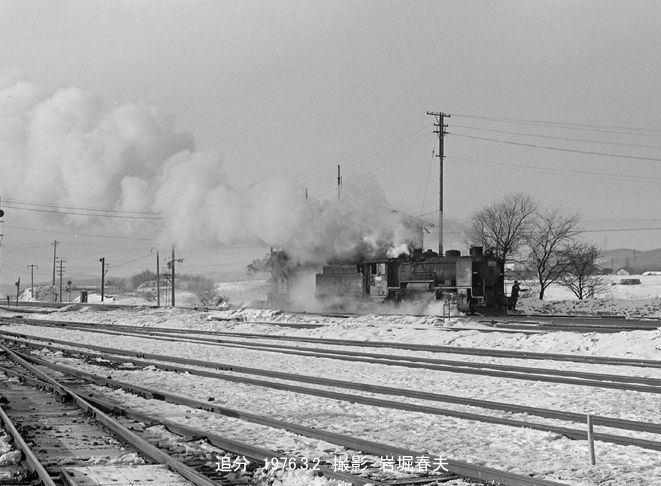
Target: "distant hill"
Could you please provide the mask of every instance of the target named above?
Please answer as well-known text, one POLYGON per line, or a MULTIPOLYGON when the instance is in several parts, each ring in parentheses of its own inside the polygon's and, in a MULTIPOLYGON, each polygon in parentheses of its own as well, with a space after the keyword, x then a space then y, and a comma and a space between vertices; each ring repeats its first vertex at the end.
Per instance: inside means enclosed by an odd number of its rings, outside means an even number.
POLYGON ((648 271, 661 271, 661 248, 645 251, 630 249, 619 249, 609 250, 602 252, 602 262, 599 266, 602 268, 611 268, 615 271, 624 267, 632 270, 636 275, 648 271))

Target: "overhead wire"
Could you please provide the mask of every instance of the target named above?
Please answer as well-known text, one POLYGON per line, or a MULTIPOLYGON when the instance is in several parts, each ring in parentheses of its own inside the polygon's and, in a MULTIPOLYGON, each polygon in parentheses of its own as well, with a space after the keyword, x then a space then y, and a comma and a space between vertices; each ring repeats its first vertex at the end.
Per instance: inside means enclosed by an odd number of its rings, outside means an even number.
POLYGON ((91 211, 115 213, 134 214, 158 215, 158 212, 139 210, 122 210, 105 208, 93 207, 75 206, 57 203, 46 203, 31 201, 22 201, 11 198, 5 198, 5 203, 11 203, 34 206, 39 206, 53 208, 59 208, 77 210, 91 211))
POLYGON ((87 212, 77 212, 66 210, 62 210, 56 207, 52 209, 42 209, 18 206, 13 204, 7 204, 5 207, 21 211, 25 211, 45 213, 50 213, 71 215, 93 217, 114 218, 125 219, 148 220, 164 220, 165 218, 158 216, 141 216, 118 214, 107 214, 87 212))
POLYGON ((70 235, 74 238, 80 236, 96 238, 128 240, 143 241, 153 241, 155 238, 146 238, 116 235, 83 233, 75 231, 69 231, 53 229, 35 228, 24 227, 22 226, 7 225, 8 228, 13 229, 28 231, 44 232, 70 235))
MULTIPOLYGON (((382 167, 393 162, 401 152, 414 144, 416 138, 422 131, 426 130, 430 127, 429 123, 426 119, 424 125, 418 124, 409 126, 400 133, 396 135, 388 135, 387 141, 371 148, 364 153, 360 153, 354 154, 350 157, 345 157, 337 159, 343 169, 352 168, 361 165, 366 165, 376 158, 381 156, 385 153, 390 153, 388 160, 378 166, 382 167)), ((317 176, 309 186, 313 186, 318 183, 326 183, 330 178, 322 176, 317 176)), ((323 195, 333 190, 329 189, 317 195, 323 195)))
POLYGON ((661 227, 646 227, 644 228, 614 228, 600 229, 582 230, 583 233, 608 232, 613 232, 636 231, 654 231, 661 230, 661 227))
MULTIPOLYGON (((356 157, 355 153, 360 153, 364 151, 371 151, 373 147, 381 147, 385 141, 389 141, 398 136, 400 132, 409 130, 413 124, 418 122, 420 115, 416 115, 396 125, 387 132, 382 132, 368 139, 355 144, 348 148, 319 161, 305 169, 302 173, 307 173, 318 168, 328 166, 328 160, 340 161, 352 156, 352 158, 356 157), (392 132, 397 130, 394 136, 392 132)), ((301 171, 296 175, 300 177, 301 171)))
POLYGON ((559 147, 541 145, 518 142, 470 135, 453 132, 451 132, 453 135, 461 137, 484 141, 488 141, 519 146, 545 149, 566 152, 585 154, 628 159, 661 162, 661 158, 639 156, 620 154, 615 154, 603 152, 588 151, 584 150, 563 148, 559 147))
MULTIPOLYGON (((357 158, 341 165, 343 169, 356 167, 360 165, 368 166, 375 158, 380 157, 385 153, 389 153, 386 158, 382 159, 375 169, 381 170, 385 167, 400 159, 403 154, 412 146, 417 145, 417 138, 422 131, 429 129, 429 123, 427 125, 410 130, 403 136, 378 149, 366 156, 359 159, 357 158)), ((333 188, 329 188, 318 194, 319 197, 327 194, 333 191, 333 188)), ((324 182, 329 179, 325 178, 324 182)))
POLYGON ((446 159, 459 160, 502 167, 509 167, 519 169, 535 171, 539 171, 557 173, 561 172, 592 177, 599 177, 619 179, 628 179, 637 180, 641 182, 646 182, 653 183, 657 181, 661 181, 661 178, 647 177, 624 174, 606 173, 591 171, 583 171, 572 169, 565 169, 546 167, 541 167, 528 165, 507 163, 471 158, 456 156, 445 156, 446 159))
POLYGON ((657 136, 661 135, 661 129, 657 128, 643 127, 634 127, 607 125, 561 122, 512 118, 452 113, 452 117, 460 117, 500 122, 512 124, 549 127, 561 129, 581 130, 623 134, 641 136, 657 136))
POLYGON ((425 189, 423 192, 423 197, 421 207, 421 212, 424 211, 425 201, 426 203, 426 197, 429 185, 430 175, 431 175, 432 165, 433 159, 435 155, 436 146, 436 142, 434 142, 430 159, 429 164, 428 173, 426 178, 426 182, 425 189))
POLYGON ((661 149, 661 145, 638 144, 621 142, 617 142, 598 140, 583 139, 568 137, 563 137, 530 133, 505 130, 492 129, 462 125, 457 125, 453 124, 453 128, 462 128, 479 131, 483 131, 493 133, 511 134, 532 137, 566 141, 586 143, 610 145, 635 147, 640 148, 644 148, 661 149))

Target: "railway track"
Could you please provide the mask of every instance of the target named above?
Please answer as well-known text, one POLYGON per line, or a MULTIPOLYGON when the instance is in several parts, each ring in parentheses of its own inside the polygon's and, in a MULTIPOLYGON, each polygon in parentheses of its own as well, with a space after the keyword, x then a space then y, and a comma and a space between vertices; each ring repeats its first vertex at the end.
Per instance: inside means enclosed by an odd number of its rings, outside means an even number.
MULTIPOLYGON (((588 315, 518 314, 495 316, 465 316, 461 318, 469 321, 476 320, 502 330, 512 330, 517 329, 521 330, 532 329, 552 331, 591 332, 618 332, 628 330, 653 330, 661 327, 661 318, 629 317, 621 315, 606 315, 602 314, 588 315)), ((323 316, 337 318, 351 318, 360 317, 362 314, 342 313, 328 313, 312 314, 304 312, 291 312, 289 314, 309 316, 323 316)), ((458 331, 466 328, 458 327, 443 328, 449 331, 458 331)), ((490 332, 493 330, 487 329, 473 328, 473 330, 490 332)), ((266 324, 275 323, 270 321, 257 321, 257 323, 266 324)), ((426 318, 430 315, 415 315, 415 317, 426 318)), ((391 314, 378 314, 382 315, 393 315, 391 314)))
MULTIPOLYGON (((324 431, 316 428, 305 427, 235 410, 229 410, 202 402, 196 403, 192 400, 158 391, 132 386, 132 391, 141 395, 174 402, 236 417, 270 426, 294 431, 302 435, 324 440, 366 453, 390 457, 396 454, 402 457, 421 457, 426 453, 324 431)), ((482 485, 481 481, 492 481, 488 484, 499 484, 515 486, 559 486, 561 483, 523 476, 448 459, 445 466, 450 471, 440 476, 432 477, 425 475, 406 479, 376 480, 372 478, 360 477, 343 472, 332 471, 327 465, 320 468, 330 477, 348 479, 354 484, 363 484, 367 482, 379 486, 385 486, 399 484, 443 484, 458 477, 474 478, 482 485)), ((204 437, 212 443, 244 454, 248 457, 261 460, 265 457, 278 457, 277 453, 263 449, 257 449, 247 445, 228 440, 203 430, 190 427, 125 407, 121 412, 124 416, 121 420, 134 430, 143 430, 154 423, 166 424, 173 431, 194 437, 204 437), (136 426, 135 420, 141 421, 136 426)), ((82 376, 89 380, 90 376, 75 370, 58 369, 41 360, 17 353, 15 358, 20 362, 27 359, 37 364, 42 371, 33 371, 37 368, 22 365, 40 376, 36 383, 40 380, 53 381, 53 385, 64 390, 64 393, 73 394, 67 386, 74 386, 92 395, 98 395, 80 385, 78 381, 82 376), (68 375, 76 377, 60 380, 67 385, 58 384, 44 373, 44 369, 61 372, 66 371, 68 375)), ((117 405, 95 396, 91 401, 101 408, 117 410, 117 405)), ((4 374, 20 376, 20 372, 10 368, 3 367, 4 374)), ((109 385, 115 387, 120 384, 106 381, 105 386, 109 385)), ((103 381, 103 377, 95 377, 92 381, 98 382, 103 381)), ((230 484, 226 483, 211 482, 207 484, 230 484)), ((187 484, 182 481, 171 484, 187 484)), ((246 484, 235 482, 231 484, 246 484)), ((158 484, 169 484, 164 482, 158 484)))
MULTIPOLYGON (((148 333, 152 334, 153 337, 158 337, 159 339, 172 340, 176 340, 180 342, 184 342, 187 341, 193 343, 199 342, 201 344, 214 344, 211 342, 207 342, 207 338, 202 334, 209 334, 208 332, 204 331, 191 332, 187 330, 180 330, 162 329, 158 329, 155 331, 149 330, 148 333), (191 333, 195 336, 192 339, 190 336, 191 333), (161 332, 164 334, 161 336, 157 335, 161 332), (183 334, 190 334, 187 336, 183 336, 183 334), (166 332, 168 331, 174 331, 172 332, 166 332)), ((266 336, 260 336, 259 338, 250 336, 252 337, 247 338, 244 343, 240 344, 230 344, 233 346, 239 345, 245 347, 246 342, 255 341, 250 345, 250 349, 267 349, 262 346, 265 343, 260 343, 257 341, 262 341, 266 336), (256 343, 259 346, 255 346, 256 343)), ((77 331, 87 330, 88 331, 95 327, 97 328, 96 331, 100 330, 98 325, 93 325, 86 329, 85 328, 86 326, 84 324, 80 327, 75 327, 67 325, 63 326, 62 327, 71 329, 77 331)), ((274 342, 267 345, 273 349, 279 348, 282 344, 281 341, 279 344, 277 340, 274 342)), ((113 326, 109 326, 109 328, 116 328, 113 332, 117 332, 124 333, 124 331, 121 327, 113 326)), ((161 369, 167 369, 172 363, 166 363, 160 365, 164 367, 161 369)), ((122 358, 135 363, 139 361, 134 359, 128 358, 122 358)), ((290 389, 291 391, 291 386, 285 384, 282 389, 290 389)), ((190 373, 190 371, 183 367, 179 370, 190 373)), ((622 364, 631 365, 631 362, 621 362, 617 364, 622 364)), ((246 370, 237 370, 245 375, 246 370)), ((148 366, 149 362, 145 361, 144 366, 148 366)), ((653 365, 653 363, 644 363, 648 366, 653 365)), ((324 349, 320 348, 321 351, 325 352, 329 351, 324 349)), ((402 357, 402 361, 405 361, 405 358, 411 358, 409 357, 402 357)), ((292 351, 301 352, 293 348, 292 351)), ((277 378, 280 379, 285 380, 288 378, 277 378)), ((339 346, 341 345, 333 344, 333 346, 339 346)), ((43 345, 36 345, 39 347, 43 347, 43 345)), ((355 357, 360 358, 361 356, 356 355, 355 357)), ((125 326, 131 328, 134 326, 125 326)), ((145 337, 145 335, 141 335, 140 337, 145 337)), ((61 324, 55 324, 58 326, 61 324)), ((319 344, 325 344, 324 342, 319 344)), ((365 344, 371 344, 370 342, 365 344)), ((358 350, 357 353, 361 353, 358 350)), ((150 363, 153 365, 153 361, 150 363)), ((659 424, 653 424, 654 426, 659 424)), ((41 341, 46 342, 47 340, 41 341)), ((635 362, 638 363, 637 359, 635 362)), ((139 334, 134 334, 137 336, 139 334)), ((349 398, 347 396, 347 401, 349 398)), ((132 330, 135 331, 135 328, 132 330)), ((389 345, 392 343, 388 343, 389 345)))
POLYGON ((581 316, 554 316, 532 315, 523 315, 521 316, 507 316, 506 318, 486 319, 478 320, 484 324, 490 326, 495 330, 547 331, 552 332, 562 331, 586 333, 616 333, 624 331, 653 330, 661 328, 661 319, 656 318, 640 319, 627 319, 622 316, 597 317, 581 316))
POLYGON ((114 325, 68 321, 54 321, 50 320, 0 317, 0 324, 24 324, 38 326, 57 327, 86 330, 97 330, 128 331, 136 333, 153 334, 160 333, 172 335, 212 335, 214 340, 220 343, 228 343, 217 338, 224 337, 244 339, 257 343, 261 341, 273 341, 277 342, 288 341, 309 344, 317 344, 329 346, 385 348, 406 351, 452 354, 499 358, 569 362, 656 368, 661 368, 661 360, 593 356, 570 354, 550 353, 451 346, 372 341, 304 337, 293 335, 268 335, 244 332, 210 331, 157 327, 141 328, 136 326, 114 325))
POLYGON ((2 393, 7 403, 2 408, 2 418, 5 428, 10 431, 15 443, 25 458, 23 462, 27 473, 22 484, 32 484, 35 479, 45 486, 79 484, 76 480, 91 475, 111 481, 151 479, 165 485, 196 485, 213 486, 213 482, 177 460, 150 445, 97 408, 59 383, 41 376, 28 366, 28 371, 17 365, 21 360, 13 353, 6 350, 0 358, 4 375, 2 393), (44 388, 56 393, 52 396, 44 388), (25 382, 30 382, 32 386, 25 386, 25 382), (10 360, 9 355, 17 360, 10 360))
MULTIPOLYGON (((9 385, 8 402, 13 404, 8 415, 2 415, 6 427, 10 422, 9 415, 20 425, 15 430, 16 437, 24 446, 23 454, 31 456, 35 468, 28 467, 32 475, 40 469, 39 482, 45 486, 89 484, 135 484, 146 481, 163 486, 265 484, 269 476, 273 479, 274 466, 271 460, 271 473, 264 467, 265 459, 283 459, 281 453, 235 441, 199 428, 192 427, 151 414, 135 410, 116 402, 101 398, 97 389, 91 389, 72 373, 54 380, 43 370, 54 371, 41 361, 38 368, 27 365, 23 360, 28 356, 11 353, 22 366, 5 358, 0 360, 0 371, 11 378, 1 380, 9 385), (105 415, 104 425, 114 432, 128 438, 129 444, 113 447, 115 439, 88 415, 91 409, 94 416, 105 415), (62 405, 39 388, 48 388, 61 398, 71 396, 78 405, 85 404, 84 411, 69 403, 62 405), (117 466, 119 453, 140 465, 131 467, 117 466), (191 445, 191 438, 198 442, 208 442, 223 449, 210 450, 209 446, 196 448, 191 445), (168 467, 148 465, 143 466, 149 460, 163 462, 168 467), (121 414, 117 419, 109 419, 102 410, 121 414), (126 454, 125 447, 136 446, 137 453, 126 454), (171 442, 172 431, 181 435, 181 439, 171 442), (144 445, 145 441, 157 444, 159 449, 144 445), (155 424, 166 426, 168 430, 153 429, 155 424), (240 466, 245 466, 243 470, 233 467, 241 457, 240 466), (37 378, 26 375, 23 367, 31 371, 37 378), (174 468, 191 481, 167 469, 174 468), (25 387, 25 381, 38 387, 25 387), (222 463, 227 461, 227 468, 221 468, 222 463), (91 478, 105 482, 89 482, 91 478), (83 394, 92 398, 82 399, 83 394)), ((358 485, 369 483, 379 486, 402 484, 353 475, 333 468, 322 462, 314 462, 315 470, 328 477, 358 485)), ((445 472, 433 476, 423 475, 427 484, 438 484, 460 476, 445 472)), ((290 456, 282 466, 293 469, 307 466, 308 462, 290 456)), ((24 484, 34 484, 33 479, 24 474, 24 484)), ((150 393, 141 389, 142 395, 150 393)))
MULTIPOLYGON (((615 333, 624 331, 651 330, 661 328, 661 318, 633 318, 615 315, 559 315, 537 314, 514 314, 501 316, 465 316, 460 319, 470 322, 478 322, 484 327, 453 326, 441 327, 444 332, 456 332, 470 330, 480 332, 496 332, 536 334, 546 332, 556 332, 560 331, 586 333, 615 333)), ((17 302, 0 308, 9 312, 34 313, 52 312, 67 306, 78 308, 85 307, 98 310, 111 310, 152 309, 158 307, 147 305, 104 304, 76 304, 33 302, 17 302)), ((250 323, 268 326, 288 327, 302 329, 321 328, 326 324, 299 322, 291 322, 280 320, 255 320, 250 323)), ((323 313, 313 314, 292 311, 287 314, 341 319, 361 317, 361 314, 353 314, 323 313)), ((216 320, 229 321, 238 320, 234 316, 217 317, 216 320)), ((433 317, 428 315, 419 315, 416 317, 425 318, 433 317)), ((382 314, 390 316, 394 314, 382 314)))
MULTIPOLYGON (((489 423, 547 431, 578 440, 586 440, 587 434, 586 430, 515 418, 505 415, 494 415, 427 406, 413 403, 368 397, 351 393, 346 393, 294 385, 290 382, 298 382, 382 395, 399 396, 439 403, 450 403, 504 412, 560 420, 571 423, 584 423, 587 416, 583 414, 483 400, 464 398, 441 394, 374 385, 228 365, 215 362, 210 362, 90 346, 82 346, 95 349, 102 355, 50 345, 45 345, 50 349, 84 357, 90 364, 98 364, 98 356, 103 356, 103 362, 147 367, 233 382, 252 385, 385 408, 439 415, 489 423), (267 380, 245 377, 246 373, 272 379, 267 380), (211 369, 215 371, 200 371, 197 367, 211 369), (273 377, 287 382, 273 382, 273 377), (218 372, 218 368, 230 372, 218 372), (120 356, 132 356, 127 359, 120 356), (190 366, 178 366, 183 363, 190 366)), ((593 417, 594 424, 611 428, 657 434, 661 434, 661 423, 647 422, 614 418, 597 415, 593 417)), ((661 441, 606 433, 596 433, 595 439, 622 445, 632 445, 653 450, 661 450, 661 441)), ((131 389, 129 384, 124 383, 116 386, 131 389)), ((70 370, 53 364, 54 369, 70 370)), ((104 385, 108 385, 108 380, 102 380, 104 385)), ((41 344, 33 347, 43 348, 41 344)))
MULTIPOLYGON (((539 381, 635 391, 661 394, 661 378, 645 377, 628 375, 585 372, 570 370, 470 362, 400 355, 390 355, 323 348, 316 348, 252 342, 240 342, 201 337, 187 338, 178 333, 176 338, 166 331, 155 331, 129 326, 83 326, 69 325, 69 329, 79 329, 86 332, 128 336, 137 336, 152 339, 213 345, 218 346, 261 350, 277 353, 386 365, 457 373, 472 374, 533 381, 539 381)), ((7 332, 6 336, 29 337, 25 334, 7 332)), ((59 342, 50 338, 50 342, 59 342)))

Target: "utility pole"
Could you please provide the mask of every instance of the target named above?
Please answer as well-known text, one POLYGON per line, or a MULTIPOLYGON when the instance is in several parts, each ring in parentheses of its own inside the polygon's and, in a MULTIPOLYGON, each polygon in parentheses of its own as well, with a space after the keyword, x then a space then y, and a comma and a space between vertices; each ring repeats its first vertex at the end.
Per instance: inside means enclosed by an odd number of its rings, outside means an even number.
POLYGON ((175 259, 175 248, 173 244, 172 249, 172 261, 168 262, 168 266, 171 266, 171 304, 174 308, 175 304, 175 263, 178 262, 180 263, 183 262, 183 259, 175 259))
POLYGON ((427 112, 427 115, 435 116, 436 123, 433 125, 439 129, 433 132, 437 133, 439 138, 439 203, 439 256, 443 256, 443 172, 444 150, 444 137, 447 133, 444 129, 448 127, 444 122, 445 117, 450 118, 450 115, 442 112, 427 112))
POLYGON ((159 252, 157 249, 156 256, 156 276, 157 298, 157 307, 160 307, 160 267, 159 256, 159 252))
POLYGON ((101 302, 105 301, 104 300, 104 292, 105 272, 105 257, 103 257, 98 260, 100 261, 102 265, 101 272, 101 302))
POLYGON ((338 202, 341 198, 341 190, 342 182, 341 171, 341 167, 338 163, 337 168, 337 186, 338 202))
POLYGON ((57 246, 60 242, 56 240, 55 239, 53 243, 52 244, 54 248, 53 259, 53 273, 52 284, 54 300, 55 302, 56 298, 55 286, 56 280, 56 262, 57 254, 56 252, 57 246))
MULTIPOLYGON (((3 236, 4 220, 0 219, 0 256, 1 258, 1 253, 3 236)), ((4 215, 4 212, 1 208, 0 210, 0 217, 1 219, 4 215)), ((0 206, 1 204, 1 196, 0 198, 0 206)), ((1 264, 1 260, 0 262, 1 264)))
POLYGON ((62 302, 62 280, 63 274, 65 270, 62 265, 67 261, 60 258, 59 261, 59 302, 62 302))
POLYGON ((38 269, 38 265, 32 264, 27 265, 27 266, 31 271, 31 291, 30 289, 31 294, 31 298, 34 298, 34 293, 33 289, 34 285, 34 268, 37 267, 38 269))

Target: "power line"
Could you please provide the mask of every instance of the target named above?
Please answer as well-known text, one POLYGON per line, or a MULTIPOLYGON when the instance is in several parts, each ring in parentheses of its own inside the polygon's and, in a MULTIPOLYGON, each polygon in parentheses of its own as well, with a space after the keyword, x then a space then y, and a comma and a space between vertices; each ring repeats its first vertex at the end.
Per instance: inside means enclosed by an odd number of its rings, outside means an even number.
MULTIPOLYGON (((379 168, 383 167, 394 162, 405 153, 409 147, 417 144, 416 138, 430 127, 427 121, 424 126, 416 126, 408 128, 403 133, 396 137, 391 137, 387 142, 380 144, 376 150, 363 154, 357 154, 352 157, 348 157, 341 164, 344 169, 354 167, 360 165, 366 165, 376 158, 380 161, 379 168), (384 160, 383 154, 388 153, 389 160, 384 160)), ((329 179, 320 175, 306 185, 313 186, 317 183, 324 183, 329 179)), ((332 190, 327 190, 316 195, 323 195, 332 190)), ((343 158, 337 158, 334 160, 339 160, 343 158)))
POLYGON ((522 132, 474 127, 463 125, 457 125, 453 124, 454 127, 480 131, 484 131, 494 133, 512 134, 517 135, 549 139, 567 141, 587 143, 610 145, 625 146, 644 148, 661 149, 661 145, 637 144, 632 143, 616 142, 603 141, 565 137, 537 134, 522 132))
POLYGON ((636 160, 641 160, 661 162, 661 158, 646 157, 629 155, 607 153, 603 152, 586 151, 582 150, 540 145, 517 142, 496 139, 485 137, 481 137, 452 132, 453 135, 461 137, 485 141, 490 141, 499 143, 545 149, 559 151, 585 154, 590 155, 595 155, 636 160))
POLYGON ((619 133, 631 135, 635 135, 654 136, 661 135, 661 129, 657 128, 620 126, 562 122, 511 118, 464 114, 457 114, 453 113, 452 115, 458 117, 477 119, 514 124, 522 124, 535 126, 554 127, 552 128, 579 130, 594 131, 601 131, 609 133, 619 133))
POLYGON ((42 209, 21 207, 9 204, 6 207, 22 211, 26 211, 46 213, 51 213, 71 215, 94 217, 129 219, 146 220, 164 220, 165 218, 158 216, 137 216, 114 214, 103 214, 79 212, 65 211, 58 209, 42 209))
POLYGON ((148 257, 152 256, 152 255, 151 251, 149 254, 144 255, 120 262, 113 266, 118 267, 141 260, 148 257))
POLYGON ((621 218, 616 218, 612 219, 587 219, 582 221, 587 223, 604 222, 629 222, 634 221, 638 222, 649 221, 655 221, 653 222, 661 221, 661 218, 625 218, 627 219, 621 218))
POLYGON ((425 206, 426 196, 429 184, 431 174, 432 166, 432 162, 435 155, 435 150, 436 146, 434 141, 434 146, 433 146, 429 163, 428 172, 427 176, 426 181, 425 189, 423 193, 423 197, 421 207, 421 211, 423 211, 425 206))
POLYGON ((614 228, 600 229, 586 230, 582 230, 583 233, 607 232, 613 232, 636 231, 654 231, 661 230, 661 227, 646 227, 642 228, 626 228, 618 229, 614 228))
POLYGON ((33 228, 18 226, 11 225, 7 225, 8 228, 16 229, 20 230, 53 233, 64 234, 69 235, 74 237, 81 236, 97 238, 112 239, 130 240, 143 241, 153 241, 154 238, 144 238, 123 236, 103 234, 96 234, 84 233, 60 230, 53 229, 33 228))
MULTIPOLYGON (((383 132, 376 135, 368 139, 355 144, 351 147, 330 156, 329 159, 332 164, 323 160, 309 166, 304 172, 308 173, 325 166, 330 165, 334 166, 338 163, 345 165, 347 159, 354 159, 360 157, 359 153, 372 151, 376 146, 381 150, 385 143, 396 144, 398 138, 407 137, 408 132, 412 130, 418 130, 420 115, 416 115, 396 125, 389 133, 383 132), (401 130, 398 134, 392 135, 393 130, 401 130)), ((297 177, 300 177, 301 172, 297 172, 297 177)), ((429 123, 425 121, 425 127, 429 123)))
POLYGON ((59 208, 76 210, 105 212, 114 213, 135 214, 158 215, 158 212, 138 210, 121 210, 104 208, 94 207, 89 207, 73 206, 55 203, 46 203, 30 201, 22 201, 10 198, 4 200, 9 203, 52 208, 59 208))
POLYGON ((514 164, 462 157, 454 156, 447 156, 447 158, 497 166, 502 167, 509 167, 518 169, 542 171, 556 173, 567 173, 592 177, 597 177, 614 178, 619 180, 624 179, 628 179, 637 180, 641 182, 648 182, 652 183, 656 181, 661 181, 661 178, 647 177, 624 174, 607 173, 591 171, 582 171, 571 169, 567 169, 544 167, 540 167, 518 164, 514 164))

